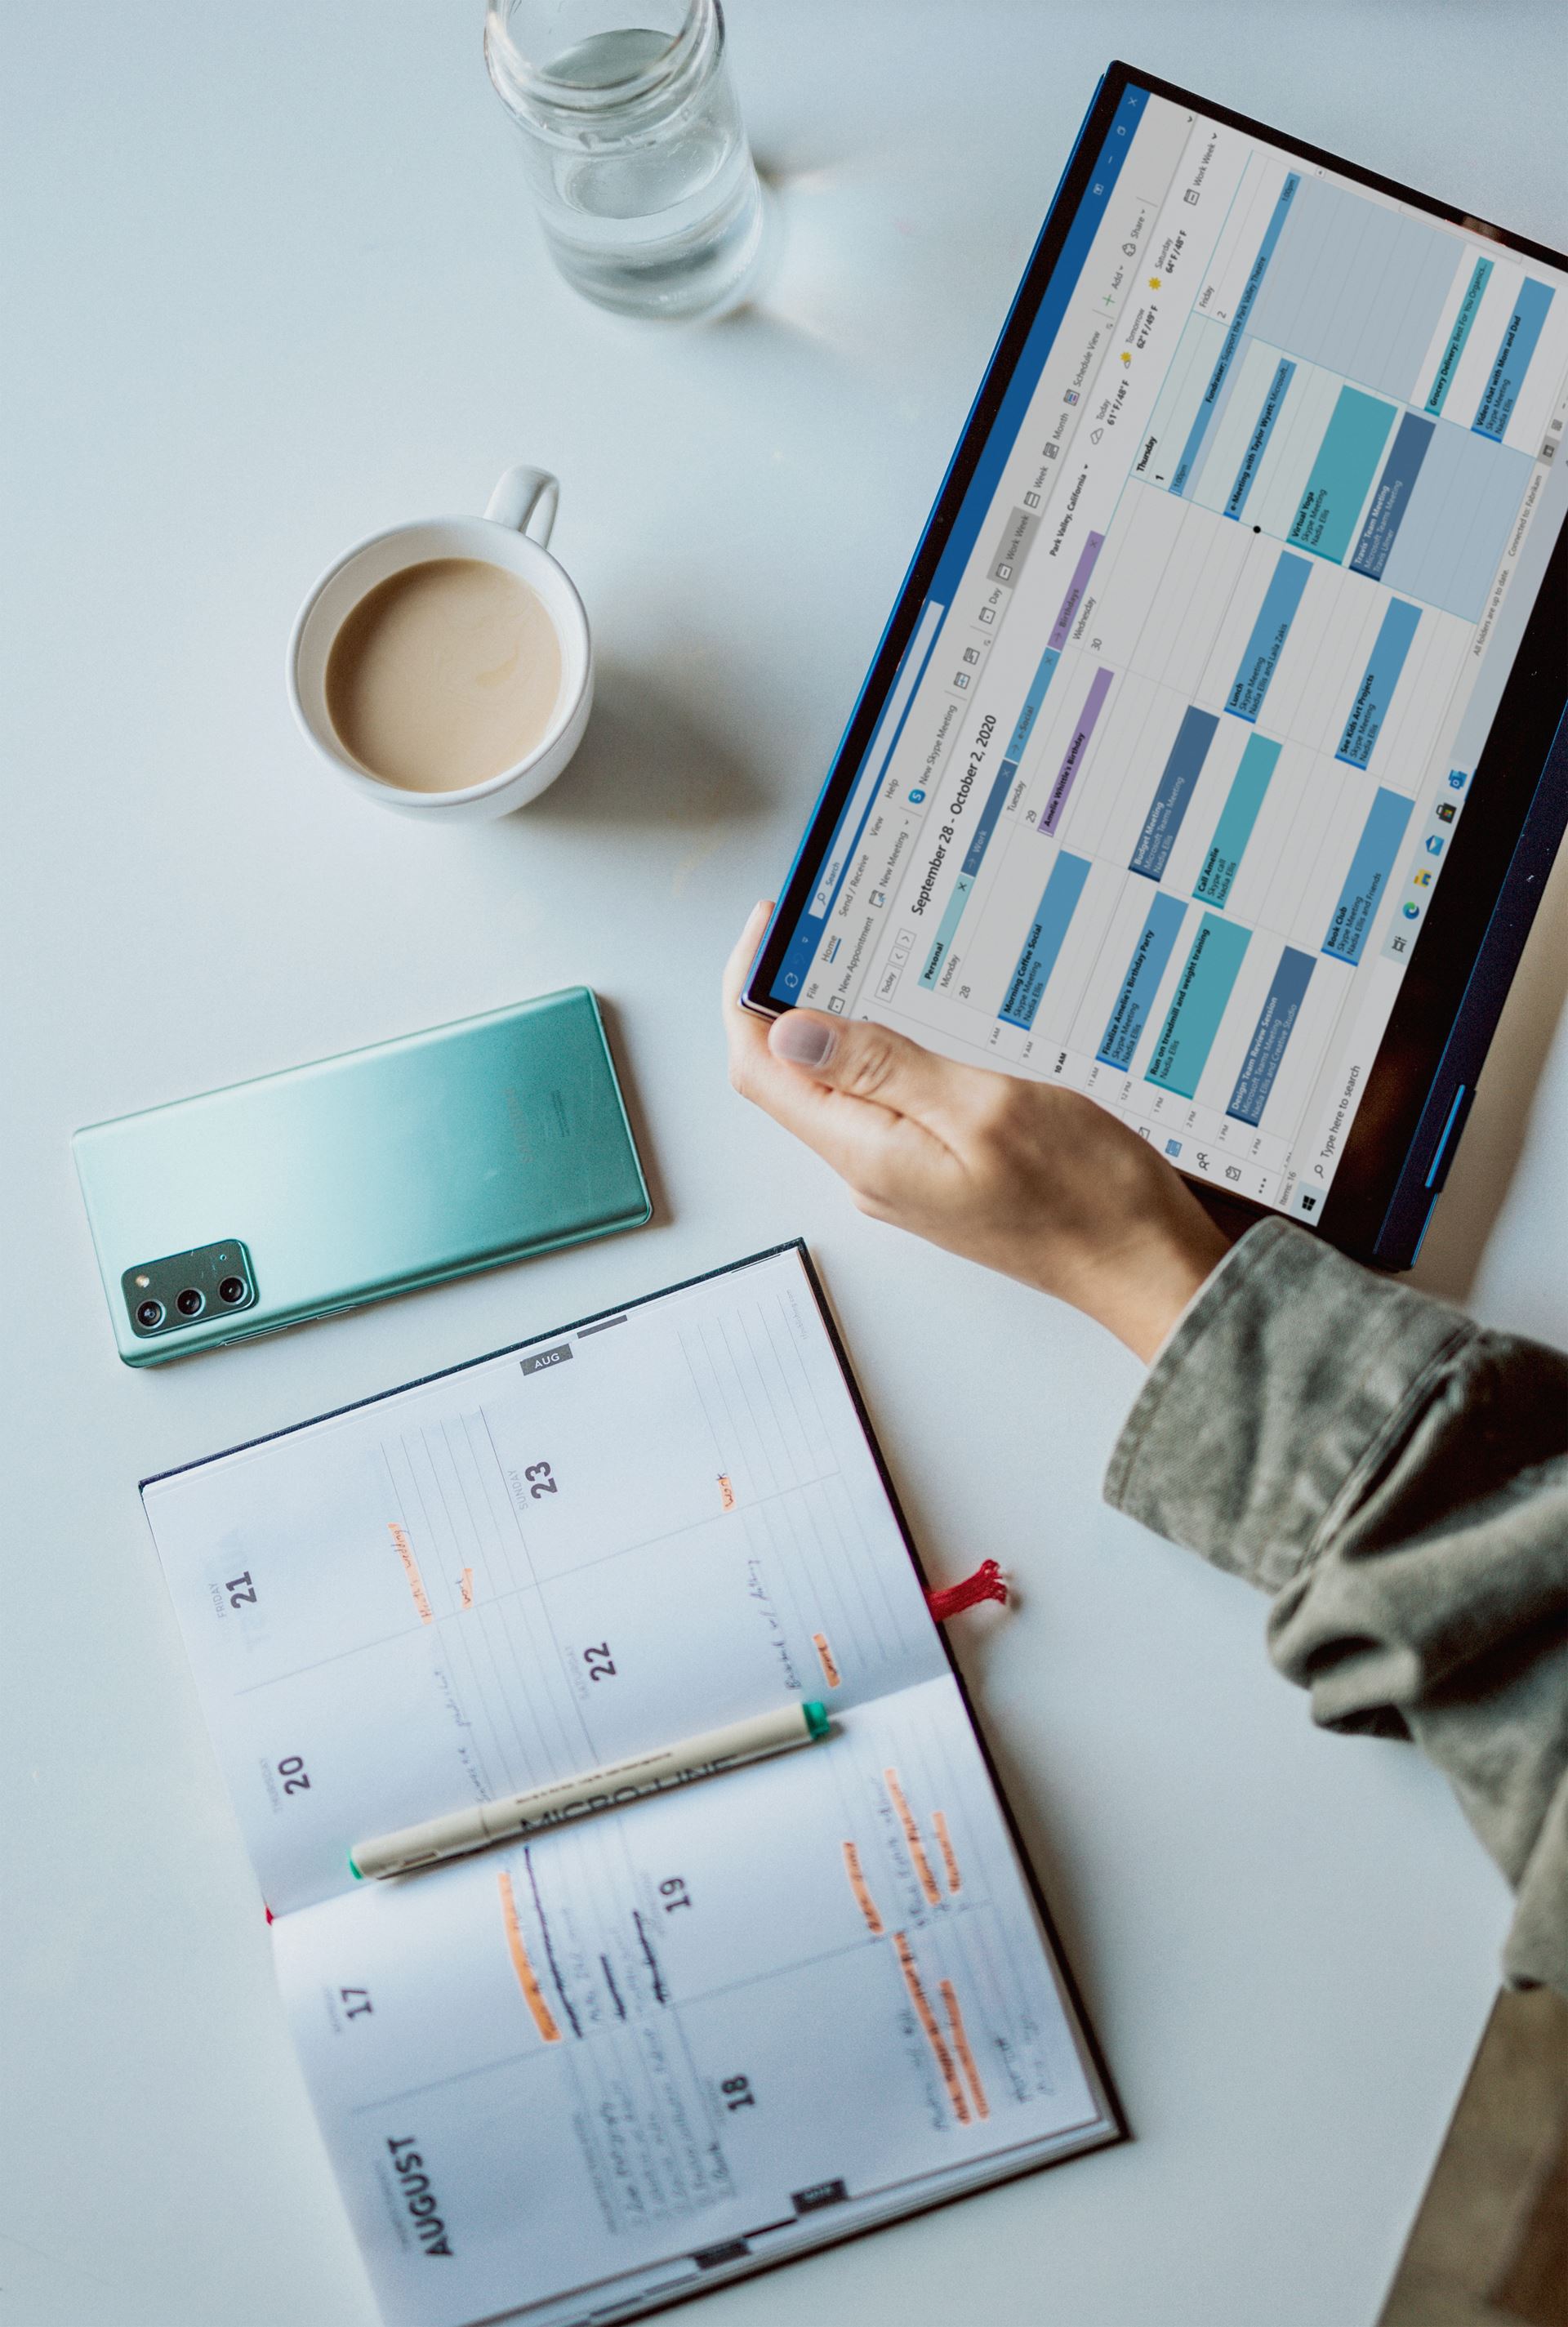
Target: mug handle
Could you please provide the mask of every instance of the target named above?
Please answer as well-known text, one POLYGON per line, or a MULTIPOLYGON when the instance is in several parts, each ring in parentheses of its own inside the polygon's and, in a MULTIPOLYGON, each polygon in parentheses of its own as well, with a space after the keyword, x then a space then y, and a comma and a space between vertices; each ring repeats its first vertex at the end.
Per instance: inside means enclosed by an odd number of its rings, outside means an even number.
POLYGON ((558 480, 548 472, 526 465, 513 465, 501 475, 483 512, 486 519, 523 533, 542 547, 547 546, 557 511, 559 493, 558 480))

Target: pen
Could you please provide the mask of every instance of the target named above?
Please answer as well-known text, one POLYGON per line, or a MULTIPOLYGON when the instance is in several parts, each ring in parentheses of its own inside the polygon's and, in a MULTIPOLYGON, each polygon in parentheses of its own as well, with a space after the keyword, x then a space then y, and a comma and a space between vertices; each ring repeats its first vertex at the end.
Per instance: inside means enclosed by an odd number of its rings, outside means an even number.
POLYGON ((824 1705, 807 1702, 739 1722, 555 1783, 435 1818, 354 1846, 348 1862, 355 1878, 392 1876, 717 1772, 742 1763, 816 1742, 827 1734, 831 1724, 824 1705))

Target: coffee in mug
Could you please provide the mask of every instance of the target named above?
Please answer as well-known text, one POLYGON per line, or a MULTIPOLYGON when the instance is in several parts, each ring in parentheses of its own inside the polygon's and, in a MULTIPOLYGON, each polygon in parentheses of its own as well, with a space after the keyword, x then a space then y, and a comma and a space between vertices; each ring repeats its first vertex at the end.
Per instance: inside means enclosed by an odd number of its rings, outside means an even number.
POLYGON ((586 725, 593 696, 593 653, 586 615, 572 581, 546 547, 558 501, 558 483, 547 472, 519 465, 503 474, 482 516, 422 520, 369 537, 329 567, 301 611, 290 642, 287 683, 295 715, 320 756, 362 795, 406 815, 443 820, 501 816, 538 795, 570 762, 586 725))
POLYGON ((373 587, 349 613, 331 645, 325 675, 326 708, 338 739, 358 762, 382 781, 416 791, 451 791, 486 782, 532 754, 546 734, 558 696, 562 657, 554 625, 538 594, 522 578, 500 566, 471 557, 444 557, 409 565, 373 587))

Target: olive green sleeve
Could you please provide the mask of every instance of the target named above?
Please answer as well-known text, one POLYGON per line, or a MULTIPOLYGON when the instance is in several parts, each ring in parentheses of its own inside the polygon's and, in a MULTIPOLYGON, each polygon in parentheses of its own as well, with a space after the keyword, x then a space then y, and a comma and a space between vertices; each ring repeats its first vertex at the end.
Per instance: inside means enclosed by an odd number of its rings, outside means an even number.
POLYGON ((1273 1593, 1269 1653, 1287 1677, 1310 1691, 1313 1717, 1326 1727, 1408 1736, 1445 1771, 1471 1824, 1518 1894, 1504 1967, 1515 1984, 1548 1983, 1568 1995, 1568 1360, 1542 1345, 1486 1330, 1408 1286, 1374 1276, 1300 1230, 1275 1220, 1253 1229, 1199 1294, 1158 1356, 1114 1452, 1105 1491, 1112 1505, 1273 1593))

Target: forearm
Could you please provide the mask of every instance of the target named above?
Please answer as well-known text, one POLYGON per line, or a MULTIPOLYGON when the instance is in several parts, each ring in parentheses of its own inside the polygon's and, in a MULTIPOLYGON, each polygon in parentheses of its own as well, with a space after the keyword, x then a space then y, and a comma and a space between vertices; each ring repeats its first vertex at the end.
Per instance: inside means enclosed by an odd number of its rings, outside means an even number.
POLYGON ((1157 1149, 1081 1094, 944 1060, 885 1027, 802 1009, 764 1026, 739 1001, 770 908, 760 904, 730 961, 724 991, 732 1081, 840 1173, 863 1212, 1069 1301, 1154 1364, 1113 1463, 1106 1493, 1121 1507, 1276 1593, 1270 1642, 1280 1667, 1311 1692, 1316 1717, 1338 1726, 1395 1730, 1415 1737, 1447 1771, 1477 1827, 1521 1893, 1510 1968, 1568 1987, 1568 1579, 1563 1360, 1478 1329, 1407 1289, 1377 1279, 1279 1220, 1252 1230, 1235 1253, 1157 1149))
POLYGON ((1330 1726, 1411 1735, 1446 1771, 1472 1824, 1521 1895, 1507 1964, 1512 1975, 1568 1987, 1568 1367, 1556 1353, 1482 1330, 1410 1289, 1373 1276, 1282 1222, 1255 1229, 1195 1301, 1159 1358, 1113 1454, 1106 1499, 1163 1534, 1274 1592, 1270 1652, 1286 1676, 1311 1691, 1314 1717, 1330 1726))

